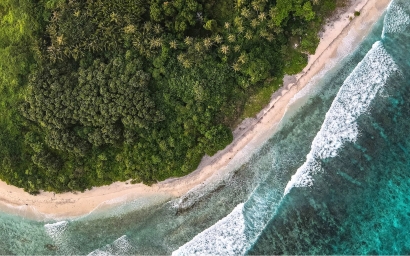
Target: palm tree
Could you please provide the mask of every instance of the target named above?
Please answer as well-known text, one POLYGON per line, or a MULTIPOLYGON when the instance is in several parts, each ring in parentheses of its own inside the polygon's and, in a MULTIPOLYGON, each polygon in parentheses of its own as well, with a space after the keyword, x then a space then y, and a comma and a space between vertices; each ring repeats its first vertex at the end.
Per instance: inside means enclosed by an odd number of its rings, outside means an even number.
POLYGON ((261 12, 261 7, 259 2, 256 0, 251 3, 253 9, 258 13, 260 10, 261 12))
POLYGON ((189 68, 192 67, 192 62, 188 59, 184 59, 183 63, 182 64, 185 68, 189 68))
POLYGON ((228 41, 232 43, 236 41, 236 39, 235 35, 231 34, 229 34, 228 37, 228 41))
POLYGON ((217 34, 214 38, 214 42, 218 44, 220 44, 222 41, 223 40, 221 36, 217 34))
POLYGON ((144 48, 141 52, 143 55, 149 59, 154 56, 154 55, 150 48, 144 48))
POLYGON ((234 48, 234 52, 239 52, 241 48, 239 45, 235 45, 234 48))
POLYGON ((132 42, 132 43, 134 46, 135 47, 138 49, 141 49, 143 46, 143 44, 139 38, 137 38, 137 39, 132 42))
POLYGON ((117 23, 118 21, 118 15, 114 12, 113 11, 110 15, 110 17, 111 21, 117 23))
POLYGON ((134 25, 131 24, 127 26, 123 28, 123 29, 126 34, 131 34, 135 33, 136 29, 134 25))
POLYGON ((274 35, 272 33, 268 33, 268 34, 266 38, 269 42, 272 42, 274 39, 274 35))
POLYGON ((145 22, 143 28, 145 32, 150 32, 152 28, 152 26, 151 22, 147 21, 149 22, 145 22))
POLYGON ((247 40, 251 40, 253 37, 252 32, 249 30, 248 29, 245 35, 245 37, 247 40))
POLYGON ((57 36, 56 39, 56 41, 58 45, 62 45, 64 43, 64 39, 62 34, 61 36, 57 36))
POLYGON ((177 44, 176 40, 174 40, 170 41, 169 45, 170 43, 170 48, 175 49, 177 49, 177 44))
MULTIPOLYGON (((61 48, 59 47, 55 47, 54 45, 50 45, 52 46, 47 47, 47 51, 49 52, 49 56, 52 61, 53 62, 54 62, 58 59, 62 60, 62 55, 61 48)), ((83 56, 82 52, 81 54, 80 52, 81 57, 83 56)))
POLYGON ((52 14, 52 21, 56 21, 59 20, 60 16, 60 13, 58 11, 54 11, 52 14))
POLYGON ((229 22, 225 22, 224 26, 226 30, 227 28, 229 31, 230 26, 230 23, 229 22))
POLYGON ((203 41, 204 47, 207 49, 209 49, 212 45, 213 44, 211 38, 205 38, 203 41))
POLYGON ((238 59, 238 64, 239 62, 243 64, 247 62, 247 57, 245 53, 242 53, 238 59))
POLYGON ((265 30, 267 29, 262 29, 259 33, 260 36, 264 38, 266 38, 268 34, 269 33, 265 30))
POLYGON ((274 29, 276 26, 275 22, 271 19, 270 18, 267 22, 267 27, 271 29, 274 29))
POLYGON ((162 28, 160 24, 155 24, 154 29, 154 31, 156 34, 160 34, 162 32, 162 28))
POLYGON ((49 46, 47 47, 47 51, 49 54, 52 60, 55 60, 56 58, 56 49, 54 45, 49 46))
POLYGON ((56 36, 57 32, 57 29, 55 24, 50 24, 46 26, 46 30, 51 38, 54 38, 52 37, 56 36))
POLYGON ((234 7, 236 11, 240 10, 241 4, 242 6, 242 1, 238 0, 239 1, 235 1, 234 7))
POLYGON ((220 51, 225 55, 227 55, 229 51, 229 46, 225 45, 222 45, 220 51))
POLYGON ((177 60, 182 64, 184 62, 185 58, 185 54, 181 54, 183 53, 179 54, 177 57, 177 60))
POLYGON ((193 39, 191 37, 187 36, 184 41, 187 46, 192 45, 193 41, 193 39))
POLYGON ((256 28, 259 24, 258 18, 257 20, 256 18, 251 21, 251 26, 254 28, 256 28))
POLYGON ((269 11, 269 15, 272 19, 273 18, 276 16, 277 12, 277 11, 276 7, 272 7, 269 11))
POLYGON ((132 23, 131 19, 132 21, 132 17, 128 14, 125 14, 123 17, 123 21, 125 21, 125 23, 132 23))
POLYGON ((235 17, 234 21, 234 25, 237 27, 242 27, 243 25, 243 19, 240 17, 235 17))
POLYGON ((264 21, 266 18, 266 14, 263 12, 261 12, 258 17, 260 21, 264 21))
POLYGON ((159 48, 161 47, 163 43, 162 38, 154 38, 150 40, 150 48, 159 48))
POLYGON ((92 40, 89 44, 89 49, 95 52, 101 50, 102 50, 101 47, 98 43, 96 39, 92 40))
POLYGON ((232 66, 233 70, 236 72, 240 70, 240 66, 239 63, 234 63, 232 66))
POLYGON ((77 19, 79 17, 81 13, 80 10, 76 10, 73 14, 77 19))
POLYGON ((245 7, 245 9, 244 7, 241 11, 241 15, 245 17, 245 18, 249 18, 251 14, 250 10, 249 9, 245 7))
POLYGON ((195 49, 198 53, 202 53, 203 52, 203 48, 201 43, 200 42, 196 42, 198 43, 195 43, 194 47, 195 49))

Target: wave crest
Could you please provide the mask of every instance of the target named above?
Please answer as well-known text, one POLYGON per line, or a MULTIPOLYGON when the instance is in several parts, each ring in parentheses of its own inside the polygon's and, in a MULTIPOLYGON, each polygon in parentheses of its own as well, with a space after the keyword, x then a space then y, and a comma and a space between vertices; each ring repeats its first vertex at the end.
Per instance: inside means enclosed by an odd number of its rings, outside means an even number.
POLYGON ((209 228, 200 233, 191 240, 172 253, 173 256, 186 255, 243 255, 249 245, 245 233, 245 220, 242 212, 243 208, 243 204, 239 204, 231 213, 209 228))
POLYGON ((410 24, 410 17, 406 11, 406 8, 401 5, 405 5, 397 1, 393 1, 389 6, 385 17, 382 38, 384 38, 386 34, 392 34, 404 32, 408 27, 410 24))
POLYGON ((393 60, 380 41, 374 44, 372 48, 354 70, 347 78, 343 84, 325 117, 324 123, 312 143, 310 152, 307 156, 307 160, 296 172, 292 177, 285 189, 284 193, 285 195, 294 187, 305 187, 313 185, 313 175, 321 171, 320 159, 323 159, 337 156, 338 151, 347 142, 355 142, 359 134, 359 130, 356 122, 358 117, 368 111, 371 103, 378 93, 386 84, 389 77, 395 73, 400 73, 398 65, 393 60))
POLYGON ((129 253, 133 248, 129 242, 126 235, 124 235, 119 238, 115 240, 112 244, 109 244, 100 249, 98 249, 88 254, 88 256, 98 256, 119 255, 124 255, 129 253))

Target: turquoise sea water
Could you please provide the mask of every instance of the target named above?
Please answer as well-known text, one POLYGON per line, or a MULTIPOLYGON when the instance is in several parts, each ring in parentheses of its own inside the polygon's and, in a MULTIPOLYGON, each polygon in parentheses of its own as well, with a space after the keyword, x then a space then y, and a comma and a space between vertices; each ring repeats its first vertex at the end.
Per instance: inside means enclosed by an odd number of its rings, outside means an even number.
POLYGON ((286 116, 278 132, 244 165, 209 186, 191 192, 181 198, 171 198, 159 195, 155 197, 140 199, 105 210, 100 210, 76 219, 57 221, 36 221, 0 212, 0 254, 89 254, 93 255, 128 254, 172 254, 176 255, 215 254, 222 255, 245 254, 410 254, 410 157, 410 139, 407 135, 410 127, 410 50, 410 2, 403 0, 393 0, 388 12, 374 25, 373 29, 356 50, 347 56, 325 75, 303 98, 303 105, 286 116))

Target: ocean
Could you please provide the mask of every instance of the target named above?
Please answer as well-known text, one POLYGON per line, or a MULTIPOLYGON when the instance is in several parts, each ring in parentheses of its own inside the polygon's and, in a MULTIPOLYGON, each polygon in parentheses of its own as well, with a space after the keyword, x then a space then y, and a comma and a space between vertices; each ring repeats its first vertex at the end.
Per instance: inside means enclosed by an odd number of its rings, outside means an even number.
POLYGON ((248 162, 209 184, 189 192, 181 198, 171 198, 165 195, 144 198, 125 203, 122 199, 111 201, 87 215, 67 220, 44 219, 40 221, 0 212, 0 254, 76 254, 89 255, 164 254, 181 255, 210 254, 214 255, 309 254, 410 254, 410 135, 410 71, 410 2, 406 0, 393 0, 385 14, 374 24, 370 33, 355 49, 341 47, 338 62, 329 62, 326 72, 300 92, 274 135, 254 153, 248 162))

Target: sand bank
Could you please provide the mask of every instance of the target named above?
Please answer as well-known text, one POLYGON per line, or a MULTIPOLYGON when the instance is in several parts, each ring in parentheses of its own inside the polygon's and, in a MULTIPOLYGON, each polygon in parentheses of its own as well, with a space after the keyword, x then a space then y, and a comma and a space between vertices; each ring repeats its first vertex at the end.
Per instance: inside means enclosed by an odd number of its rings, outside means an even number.
POLYGON ((245 162, 268 138, 272 136, 285 113, 290 103, 299 92, 314 78, 320 73, 331 60, 336 61, 349 52, 349 48, 346 48, 346 41, 351 51, 353 46, 358 44, 370 30, 372 24, 377 21, 389 4, 390 0, 352 0, 351 4, 345 8, 325 25, 324 30, 320 35, 321 40, 315 55, 311 55, 307 66, 301 73, 291 77, 286 77, 283 87, 272 96, 271 101, 255 118, 250 118, 243 121, 234 132, 234 141, 224 149, 212 157, 204 157, 197 170, 184 177, 169 179, 149 187, 142 184, 132 184, 125 182, 117 182, 107 186, 97 187, 83 193, 70 193, 56 194, 48 192, 43 192, 36 196, 31 195, 20 189, 0 181, 0 209, 5 211, 31 218, 53 218, 57 219, 74 217, 87 214, 108 201, 120 198, 127 201, 139 198, 158 195, 162 197, 166 194, 170 198, 176 198, 199 186, 205 186, 211 180, 221 176, 225 172, 245 162), (360 11, 361 15, 357 17, 353 16, 354 11, 360 11), (343 45, 344 51, 339 51, 343 45))

